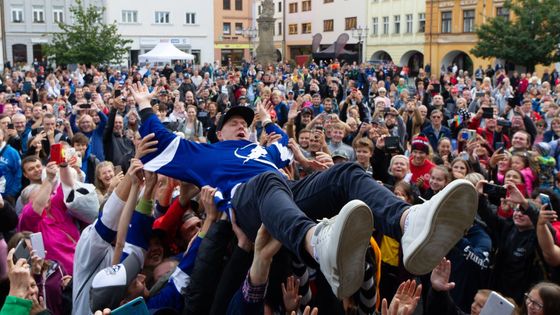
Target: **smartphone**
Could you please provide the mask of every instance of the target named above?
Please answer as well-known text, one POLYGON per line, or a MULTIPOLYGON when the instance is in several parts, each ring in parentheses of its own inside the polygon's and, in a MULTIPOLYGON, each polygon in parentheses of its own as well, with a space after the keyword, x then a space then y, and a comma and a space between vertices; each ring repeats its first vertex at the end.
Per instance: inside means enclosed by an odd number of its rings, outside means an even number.
POLYGON ((494 116, 494 109, 491 107, 485 107, 481 109, 483 109, 483 113, 482 117, 485 118, 493 118, 494 116))
POLYGON ((120 165, 115 165, 114 169, 116 170, 114 171, 115 175, 121 173, 122 171, 122 166, 120 165))
POLYGON ((541 193, 539 194, 539 198, 540 200, 542 205, 547 205, 549 210, 555 210, 552 207, 551 203, 550 198, 548 195, 541 193))
POLYGON ((81 168, 82 164, 82 160, 80 155, 76 150, 75 148, 67 148, 64 152, 65 157, 65 161, 70 164, 74 164, 78 167, 81 168))
POLYGON ((25 239, 21 239, 17 246, 16 247, 13 258, 14 264, 20 259, 25 259, 29 261, 31 256, 29 250, 25 241, 25 239))
POLYGON ((505 127, 511 127, 512 124, 511 121, 505 120, 503 119, 501 119, 497 121, 497 125, 505 127))
POLYGON ((499 150, 504 150, 505 146, 504 142, 495 142, 494 145, 494 150, 498 151, 499 150))
POLYGON ((483 92, 476 92, 475 94, 476 98, 480 98, 480 97, 484 96, 485 93, 483 92))
POLYGON ((390 107, 385 107, 384 109, 384 113, 389 113, 390 111, 390 107))
POLYGON ((150 315, 146 304, 143 298, 139 297, 127 303, 122 305, 115 309, 111 311, 111 315, 127 315, 131 314, 142 315, 150 315))
POLYGON ((114 97, 119 97, 121 95, 121 91, 122 90, 119 89, 115 90, 114 95, 114 97))
POLYGON ((400 148, 400 144, 399 137, 395 136, 389 136, 384 139, 385 141, 385 150, 388 152, 392 152, 399 151, 400 148))
POLYGON ((480 313, 480 315, 512 315, 515 308, 513 304, 497 293, 492 291, 489 296, 485 304, 480 313))
POLYGON ((488 183, 484 183, 483 188, 483 193, 487 194, 489 196, 495 196, 499 198, 505 198, 507 194, 507 190, 505 187, 493 184, 488 183))
POLYGON ((83 109, 87 109, 91 108, 91 105, 89 104, 81 104, 80 103, 79 108, 83 109))
POLYGON ((34 251, 36 252, 37 256, 38 256, 44 259, 46 254, 45 251, 43 239, 41 231, 30 235, 31 244, 34 251))
POLYGON ((305 90, 303 89, 299 89, 298 94, 298 95, 302 95, 305 94, 305 90))
POLYGON ((63 152, 62 144, 58 143, 56 144, 52 144, 50 148, 50 161, 52 162, 56 162, 57 165, 66 162, 63 152))
POLYGON ((13 123, 9 123, 8 125, 8 129, 14 129, 14 124, 13 123))

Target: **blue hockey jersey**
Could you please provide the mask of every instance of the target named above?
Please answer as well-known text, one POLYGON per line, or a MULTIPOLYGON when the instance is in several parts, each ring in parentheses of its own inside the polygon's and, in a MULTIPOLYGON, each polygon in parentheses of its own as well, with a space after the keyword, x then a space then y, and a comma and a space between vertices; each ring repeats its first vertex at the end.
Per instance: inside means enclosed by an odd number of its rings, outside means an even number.
POLYGON ((267 133, 274 132, 283 136, 280 140, 267 147, 245 140, 224 141, 213 144, 202 144, 183 139, 168 131, 153 113, 147 115, 143 111, 142 116, 143 121, 140 131, 142 137, 154 132, 158 141, 157 151, 141 158, 146 170, 155 172, 184 181, 192 183, 200 187, 207 185, 217 188, 216 198, 218 209, 225 211, 232 196, 232 189, 237 185, 245 182, 257 175, 269 171, 276 171, 290 164, 293 156, 287 146, 289 138, 276 124, 268 124, 265 129, 267 133))

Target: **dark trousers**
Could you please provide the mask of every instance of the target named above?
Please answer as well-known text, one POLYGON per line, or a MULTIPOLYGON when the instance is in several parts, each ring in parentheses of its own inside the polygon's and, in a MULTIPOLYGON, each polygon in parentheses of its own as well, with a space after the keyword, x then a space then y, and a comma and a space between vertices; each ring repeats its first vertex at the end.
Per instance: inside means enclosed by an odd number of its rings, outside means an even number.
POLYGON ((306 232, 316 224, 314 220, 333 217, 338 214, 341 208, 348 202, 355 199, 363 200, 371 208, 374 218, 374 225, 377 230, 399 241, 402 235, 400 224, 400 218, 402 214, 410 205, 398 198, 393 193, 366 174, 365 170, 356 163, 345 163, 336 165, 325 171, 312 174, 299 181, 288 181, 279 172, 265 172, 240 185, 235 194, 231 204, 235 210, 237 223, 250 239, 254 240, 261 223, 265 225, 270 234, 296 255, 302 261, 307 261, 304 248, 306 232))

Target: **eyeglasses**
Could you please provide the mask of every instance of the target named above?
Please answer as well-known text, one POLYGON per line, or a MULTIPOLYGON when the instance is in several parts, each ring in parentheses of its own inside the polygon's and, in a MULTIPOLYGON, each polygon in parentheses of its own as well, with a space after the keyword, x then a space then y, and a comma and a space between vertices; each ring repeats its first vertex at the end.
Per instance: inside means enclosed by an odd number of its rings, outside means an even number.
POLYGON ((526 293, 524 294, 525 298, 525 302, 528 308, 531 304, 536 310, 540 310, 545 306, 537 302, 530 297, 528 293, 526 293))

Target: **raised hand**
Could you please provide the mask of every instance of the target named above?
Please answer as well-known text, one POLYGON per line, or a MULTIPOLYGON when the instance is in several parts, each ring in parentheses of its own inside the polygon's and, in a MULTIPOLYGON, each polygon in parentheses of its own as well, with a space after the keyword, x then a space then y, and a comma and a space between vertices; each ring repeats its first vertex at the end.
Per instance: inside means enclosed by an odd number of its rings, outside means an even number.
POLYGON ((131 85, 130 91, 136 102, 139 106, 140 111, 146 108, 151 108, 151 99, 155 97, 158 93, 161 87, 156 86, 150 94, 147 86, 141 82, 137 82, 136 86, 135 84, 131 85))
POLYGON ((420 298, 422 287, 421 285, 416 286, 415 280, 407 280, 400 285, 388 308, 387 305, 387 300, 383 298, 382 305, 382 315, 411 315, 415 310, 417 305, 420 298))
POLYGON ((289 276, 287 279, 285 284, 283 283, 281 284, 283 297, 283 301, 286 311, 286 312, 290 312, 295 311, 298 309, 302 296, 298 294, 300 281, 294 276, 289 276))
POLYGON ((214 202, 214 197, 217 191, 217 189, 213 187, 206 185, 201 188, 200 195, 200 201, 204 208, 206 213, 206 219, 213 221, 217 220, 218 216, 218 212, 215 201, 214 202))
POLYGON ((451 262, 444 257, 441 262, 433 269, 430 279, 431 280, 432 288, 436 291, 442 292, 449 291, 455 287, 455 282, 449 282, 450 275, 451 271, 451 262))
POLYGON ((27 297, 27 293, 30 282, 30 267, 25 259, 20 259, 14 264, 14 258, 15 248, 13 248, 8 252, 7 259, 8 273, 8 277, 10 281, 10 286, 9 295, 17 297, 24 299, 27 297))
POLYGON ((155 139, 155 135, 154 133, 150 133, 143 138, 136 149, 135 159, 140 159, 147 155, 156 151, 157 151, 157 147, 156 147, 158 143, 157 139, 155 139))

